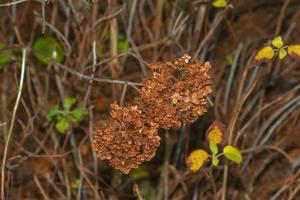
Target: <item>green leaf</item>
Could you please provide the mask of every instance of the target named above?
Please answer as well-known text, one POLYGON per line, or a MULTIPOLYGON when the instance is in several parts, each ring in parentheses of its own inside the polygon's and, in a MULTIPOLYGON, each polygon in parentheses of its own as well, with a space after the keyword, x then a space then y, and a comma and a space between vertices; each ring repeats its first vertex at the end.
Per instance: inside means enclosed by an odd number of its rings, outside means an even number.
POLYGON ((125 36, 123 35, 125 34, 119 33, 118 38, 118 53, 121 53, 119 54, 126 52, 128 50, 129 44, 125 36))
POLYGON ((63 49, 61 45, 57 40, 52 37, 41 37, 34 43, 33 48, 36 51, 34 55, 38 60, 40 62, 46 65, 51 64, 51 62, 49 58, 51 58, 57 61, 58 62, 62 62, 64 58, 63 51, 63 49))
POLYGON ((4 44, 0 43, 0 70, 4 68, 6 64, 8 64, 10 60, 10 54, 4 51, 1 51, 1 48, 2 50, 5 46, 4 44))
POLYGON ((218 148, 217 144, 213 142, 209 142, 209 146, 210 150, 214 156, 215 155, 218 153, 218 148))
POLYGON ((225 157, 230 160, 239 164, 239 162, 240 164, 242 160, 242 156, 240 152, 237 148, 230 145, 228 145, 224 147, 223 152, 225 157))
POLYGON ((75 104, 77 100, 76 99, 71 97, 67 97, 64 101, 63 106, 64 110, 68 110, 75 104))
POLYGON ((149 170, 148 172, 145 168, 141 167, 139 167, 131 171, 131 175, 132 179, 137 180, 139 180, 150 176, 149 170))
POLYGON ((213 1, 212 5, 215 7, 219 8, 223 8, 227 6, 228 4, 226 0, 216 0, 214 1, 213 1))
POLYGON ((58 112, 58 106, 56 105, 54 106, 52 106, 49 110, 47 114, 47 119, 48 121, 52 121, 54 116, 56 116, 58 112))
POLYGON ((81 107, 79 108, 77 108, 73 110, 70 112, 71 116, 71 120, 74 122, 79 122, 85 118, 88 114, 88 112, 84 109, 86 108, 81 107))
POLYGON ((277 48, 279 49, 280 48, 283 46, 283 41, 281 36, 280 36, 276 37, 276 38, 272 40, 272 45, 277 48))
POLYGON ((226 61, 228 65, 232 65, 233 63, 233 55, 234 54, 230 53, 226 55, 226 61))
POLYGON ((70 126, 68 122, 65 118, 60 118, 56 124, 55 126, 58 132, 62 133, 62 134, 66 133, 66 132, 69 128, 70 126))
POLYGON ((154 186, 151 185, 150 181, 146 180, 142 181, 139 185, 139 188, 141 195, 143 198, 143 199, 148 200, 154 200, 158 199, 156 197, 156 192, 154 186))
POLYGON ((219 161, 218 157, 214 156, 212 156, 212 165, 214 166, 218 166, 219 162, 219 161))

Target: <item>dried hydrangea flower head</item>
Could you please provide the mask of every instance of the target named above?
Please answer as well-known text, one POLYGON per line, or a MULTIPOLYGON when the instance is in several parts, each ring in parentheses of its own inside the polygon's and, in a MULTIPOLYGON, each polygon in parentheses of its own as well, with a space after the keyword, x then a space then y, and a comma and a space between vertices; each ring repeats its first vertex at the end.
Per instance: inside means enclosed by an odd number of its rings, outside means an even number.
POLYGON ((211 65, 207 62, 203 63, 197 60, 195 63, 190 63, 190 56, 186 55, 173 62, 159 63, 154 63, 149 66, 152 71, 149 76, 144 82, 144 87, 140 90, 139 107, 143 113, 148 116, 148 120, 158 124, 162 128, 167 129, 174 127, 179 127, 183 124, 194 122, 198 117, 202 115, 207 111, 205 106, 207 102, 205 98, 208 94, 212 92, 212 82, 210 74, 211 65))
POLYGON ((197 60, 195 63, 190 63, 191 56, 185 55, 174 62, 156 63, 148 65, 151 70, 148 76, 143 82, 144 86, 140 90, 140 94, 136 99, 136 105, 125 107, 121 107, 116 104, 111 105, 111 119, 108 123, 96 128, 92 141, 96 153, 101 159, 106 160, 114 167, 127 174, 131 169, 136 168, 145 161, 149 161, 153 158, 160 143, 160 139, 158 132, 160 128, 167 129, 174 127, 179 127, 183 124, 189 123, 194 121, 206 112, 206 96, 212 92, 212 82, 210 74, 211 65, 207 62, 203 63, 197 60))
POLYGON ((158 126, 154 124, 145 123, 140 116, 141 112, 136 106, 126 107, 121 107, 113 103, 111 114, 112 118, 110 122, 101 126, 96 128, 92 140, 93 147, 97 155, 103 160, 107 160, 110 165, 128 175, 131 169, 136 168, 145 161, 149 161, 154 157, 156 150, 160 143, 160 138, 158 135, 158 126))

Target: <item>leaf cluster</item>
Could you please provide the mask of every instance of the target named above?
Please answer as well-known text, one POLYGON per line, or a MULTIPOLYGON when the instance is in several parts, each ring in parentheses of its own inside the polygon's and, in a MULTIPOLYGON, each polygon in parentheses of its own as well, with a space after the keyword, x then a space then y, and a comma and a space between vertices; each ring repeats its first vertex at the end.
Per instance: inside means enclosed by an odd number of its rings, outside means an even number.
POLYGON ((254 59, 254 63, 260 63, 269 61, 276 57, 279 57, 280 60, 284 59, 287 55, 292 56, 290 57, 300 58, 300 46, 299 44, 293 45, 285 45, 281 36, 279 36, 277 37, 271 41, 271 44, 264 47, 259 50, 256 55, 254 59))
POLYGON ((223 156, 229 160, 230 160, 238 164, 242 162, 242 156, 238 148, 235 147, 230 145, 226 145, 223 149, 221 153, 219 153, 219 145, 223 143, 224 139, 224 127, 220 122, 216 121, 210 126, 210 127, 207 131, 206 136, 207 134, 207 139, 209 143, 210 155, 206 150, 202 149, 197 149, 191 152, 189 156, 188 156, 186 160, 186 164, 191 171, 194 172, 198 172, 208 159, 212 160, 211 161, 212 166, 217 166, 219 165, 220 157, 223 156))
POLYGON ((78 123, 85 119, 88 115, 88 113, 84 107, 79 107, 72 109, 71 108, 75 105, 77 101, 75 98, 69 97, 64 100, 63 105, 63 109, 61 110, 59 109, 59 105, 52 105, 47 114, 47 120, 51 122, 52 121, 56 122, 55 123, 55 127, 58 132, 64 134, 70 128, 71 124, 78 123))

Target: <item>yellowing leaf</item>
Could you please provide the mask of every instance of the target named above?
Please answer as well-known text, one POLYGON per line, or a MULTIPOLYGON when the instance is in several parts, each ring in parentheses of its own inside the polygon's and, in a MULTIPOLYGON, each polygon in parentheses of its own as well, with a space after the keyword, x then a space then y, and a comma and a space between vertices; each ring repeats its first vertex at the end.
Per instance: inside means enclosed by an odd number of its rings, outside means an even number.
POLYGON ((276 38, 272 40, 272 45, 277 48, 281 48, 283 45, 283 41, 281 36, 280 36, 276 37, 276 38))
POLYGON ((289 45, 287 50, 289 55, 292 56, 299 58, 300 58, 300 45, 289 45))
POLYGON ((284 49, 280 49, 279 54, 279 59, 281 59, 281 60, 285 58, 287 54, 287 51, 284 49))
POLYGON ((239 150, 236 148, 230 145, 228 145, 224 147, 223 152, 225 157, 230 160, 239 164, 239 162, 240 164, 242 160, 242 156, 239 150))
POLYGON ((227 6, 228 4, 226 0, 215 0, 212 4, 213 6, 219 8, 223 8, 227 6))
POLYGON ((200 169, 203 165, 206 160, 207 160, 208 156, 207 152, 205 150, 199 149, 192 152, 191 153, 186 160, 186 164, 188 167, 192 172, 196 172, 200 170, 200 169))
POLYGON ((271 46, 267 46, 259 50, 254 59, 255 62, 261 62, 271 60, 274 56, 274 51, 272 47, 271 46))
POLYGON ((210 127, 207 132, 207 138, 210 143, 220 144, 223 140, 223 137, 224 133, 223 135, 224 130, 223 126, 220 122, 216 121, 210 126, 210 127))

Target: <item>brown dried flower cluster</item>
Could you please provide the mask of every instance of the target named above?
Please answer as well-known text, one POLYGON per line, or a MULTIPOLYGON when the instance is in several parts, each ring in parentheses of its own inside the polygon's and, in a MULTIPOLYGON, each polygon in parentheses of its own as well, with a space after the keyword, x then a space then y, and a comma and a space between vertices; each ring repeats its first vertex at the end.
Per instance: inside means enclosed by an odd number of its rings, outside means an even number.
POLYGON ((143 161, 149 161, 153 157, 160 142, 160 138, 158 132, 160 128, 168 129, 172 127, 179 127, 183 124, 189 123, 194 121, 200 116, 206 112, 205 104, 207 103, 205 98, 211 91, 212 81, 209 73, 211 66, 208 62, 204 63, 197 61, 194 63, 190 64, 190 56, 185 55, 174 62, 158 63, 149 64, 149 67, 152 71, 147 78, 143 81, 144 85, 140 91, 140 95, 136 98, 136 102, 133 106, 121 107, 115 104, 112 105, 111 118, 110 122, 96 129, 92 140, 95 151, 100 158, 109 161, 110 165, 120 170, 124 173, 129 173, 130 169, 137 168, 143 161))
POLYGON ((189 64, 190 56, 184 56, 173 63, 169 62, 165 63, 155 63, 150 65, 150 67, 153 71, 148 78, 144 82, 144 86, 141 90, 139 101, 139 106, 144 114, 147 116, 148 120, 158 124, 161 128, 168 129, 171 127, 179 127, 183 124, 193 122, 206 111, 205 104, 207 103, 205 98, 211 91, 212 81, 209 73, 211 66, 208 62, 204 63, 197 61, 193 64, 189 64))
POLYGON ((111 165, 116 168, 127 174, 131 169, 136 168, 143 162, 151 160, 155 154, 156 150, 160 143, 160 138, 158 135, 158 131, 159 127, 155 124, 146 122, 142 119, 141 112, 137 106, 125 107, 121 107, 113 103, 111 115, 112 117, 111 122, 99 127, 94 131, 98 134, 94 134, 92 142, 96 153, 102 159, 108 160, 111 165))

